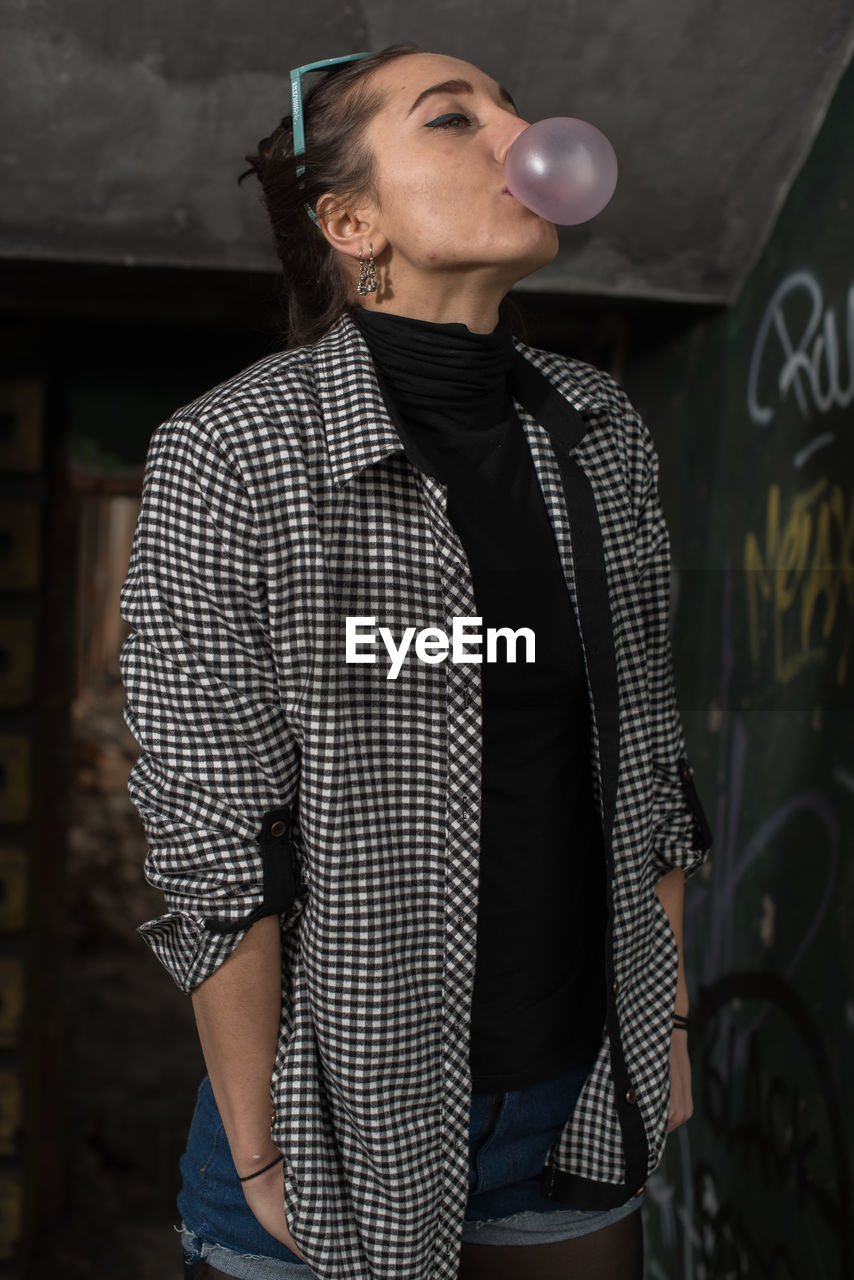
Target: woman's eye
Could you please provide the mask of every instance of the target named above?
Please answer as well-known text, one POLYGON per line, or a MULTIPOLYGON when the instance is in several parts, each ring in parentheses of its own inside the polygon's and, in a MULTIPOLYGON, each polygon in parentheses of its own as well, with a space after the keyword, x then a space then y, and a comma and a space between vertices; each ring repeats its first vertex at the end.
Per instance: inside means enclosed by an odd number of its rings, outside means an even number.
POLYGON ((427 123, 425 127, 436 128, 444 128, 467 127, 471 122, 470 118, 462 113, 447 113, 427 123))

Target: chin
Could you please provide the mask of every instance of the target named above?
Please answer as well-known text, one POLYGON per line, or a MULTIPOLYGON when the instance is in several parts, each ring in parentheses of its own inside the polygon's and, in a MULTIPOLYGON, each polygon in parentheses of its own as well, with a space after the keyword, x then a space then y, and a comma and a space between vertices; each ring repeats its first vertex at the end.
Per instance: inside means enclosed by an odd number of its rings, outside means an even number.
POLYGON ((517 259, 518 273, 517 279, 522 279, 553 262, 558 252, 559 242, 556 228, 554 224, 542 221, 541 225, 544 233, 533 243, 528 246, 527 251, 519 254, 517 259))
POLYGON ((554 260, 557 255, 560 245, 557 226, 554 223, 541 219, 542 224, 545 229, 544 242, 544 253, 547 255, 541 265, 546 265, 554 260))

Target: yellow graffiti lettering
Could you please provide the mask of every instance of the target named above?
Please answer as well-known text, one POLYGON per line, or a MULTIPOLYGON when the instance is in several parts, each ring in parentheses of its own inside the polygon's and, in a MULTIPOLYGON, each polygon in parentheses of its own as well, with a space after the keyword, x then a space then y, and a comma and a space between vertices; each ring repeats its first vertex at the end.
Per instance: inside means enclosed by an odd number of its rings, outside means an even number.
POLYGON ((829 660, 834 637, 839 637, 834 675, 840 685, 846 679, 854 594, 854 497, 847 505, 841 486, 833 485, 829 491, 826 477, 792 498, 787 518, 783 519, 780 486, 772 484, 767 496, 764 549, 755 533, 749 531, 744 544, 750 648, 754 663, 759 664, 769 609, 773 645, 775 681, 788 684, 807 664, 829 660))

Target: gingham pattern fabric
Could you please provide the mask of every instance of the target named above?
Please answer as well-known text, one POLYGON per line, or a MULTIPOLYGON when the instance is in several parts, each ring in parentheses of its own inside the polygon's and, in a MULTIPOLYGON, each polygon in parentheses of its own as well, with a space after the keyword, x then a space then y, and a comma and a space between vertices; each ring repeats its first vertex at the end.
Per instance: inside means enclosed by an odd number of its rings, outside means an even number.
MULTIPOLYGON (((369 351, 347 315, 316 346, 269 357, 175 415, 152 439, 140 519, 122 605, 132 631, 123 652, 128 722, 143 751, 129 784, 149 837, 146 877, 165 892, 168 913, 140 930, 184 992, 213 972, 245 933, 239 924, 264 898, 258 837, 264 812, 294 803, 303 888, 283 918, 283 1025, 272 1085, 275 1140, 284 1153, 285 1206, 291 1230, 319 1280, 452 1280, 467 1192, 468 1020, 476 941, 481 733, 479 666, 423 663, 411 652, 393 681, 380 644, 375 665, 345 663, 345 617, 374 617, 398 639, 406 627, 452 629, 453 618, 475 615, 471 578, 462 546, 446 515, 444 486, 409 462, 380 396, 369 351), (233 933, 209 931, 209 919, 232 921, 233 933)), ((619 777, 608 853, 613 897, 608 1035, 572 1119, 551 1155, 548 1187, 596 1207, 625 1201, 660 1158, 667 1112, 667 1051, 676 975, 676 944, 652 886, 673 865, 693 872, 702 860, 701 814, 679 771, 685 750, 673 693, 668 631, 668 542, 657 498, 655 453, 649 435, 614 382, 589 366, 516 345, 584 417, 586 430, 569 459, 598 510, 619 686, 619 777), (630 1106, 620 1095, 628 1078, 637 1096, 630 1106)), ((573 525, 555 451, 544 428, 518 405, 578 614, 573 525)), ((598 698, 592 645, 585 653, 592 702, 598 698)), ((600 742, 593 734, 594 779, 601 806, 600 742)))

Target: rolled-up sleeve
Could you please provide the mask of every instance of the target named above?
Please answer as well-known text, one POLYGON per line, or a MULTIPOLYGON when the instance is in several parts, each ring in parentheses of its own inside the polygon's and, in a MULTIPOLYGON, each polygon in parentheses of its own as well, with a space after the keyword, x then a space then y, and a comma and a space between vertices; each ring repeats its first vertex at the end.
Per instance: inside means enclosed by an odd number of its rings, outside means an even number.
POLYGON ((645 481, 639 510, 636 543, 640 595, 646 644, 651 715, 647 728, 651 744, 654 782, 653 859, 656 878, 677 867, 690 876, 700 868, 711 846, 711 831, 693 781, 693 772, 687 757, 683 728, 677 702, 673 668, 670 627, 670 541, 658 492, 658 458, 648 431, 630 405, 633 432, 641 442, 644 458, 645 481))
POLYGON ((128 574, 122 593, 122 614, 132 629, 120 659, 127 697, 126 720, 143 751, 130 776, 129 792, 142 817, 149 845, 145 866, 146 879, 165 894, 167 913, 142 925, 139 931, 183 991, 189 992, 219 966, 259 915, 288 912, 294 900, 288 859, 293 858, 292 809, 297 787, 299 752, 283 713, 269 637, 263 557, 247 485, 215 429, 193 421, 173 420, 156 431, 149 451, 141 509, 128 574))

